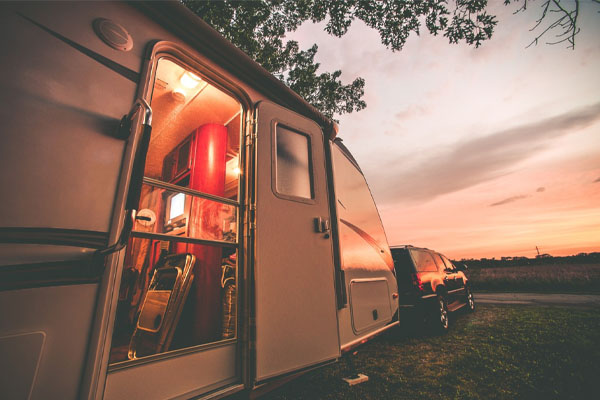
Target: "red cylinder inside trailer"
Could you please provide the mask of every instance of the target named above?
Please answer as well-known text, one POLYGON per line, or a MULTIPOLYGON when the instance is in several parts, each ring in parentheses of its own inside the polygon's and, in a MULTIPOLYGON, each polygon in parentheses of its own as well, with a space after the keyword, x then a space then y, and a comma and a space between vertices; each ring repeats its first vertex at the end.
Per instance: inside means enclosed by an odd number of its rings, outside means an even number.
MULTIPOLYGON (((194 281, 191 295, 192 330, 193 334, 192 343, 204 343, 220 339, 220 333, 221 313, 220 309, 221 297, 221 270, 222 248, 195 244, 177 243, 177 252, 183 252, 192 253, 196 258, 194 269, 194 281)), ((224 196, 225 183, 227 140, 228 136, 226 127, 218 124, 205 124, 196 129, 192 134, 191 163, 189 182, 189 188, 201 192, 218 196, 224 196)), ((221 212, 222 205, 199 198, 194 198, 190 207, 189 237, 203 237, 201 233, 215 228, 214 220, 218 219, 221 212)))

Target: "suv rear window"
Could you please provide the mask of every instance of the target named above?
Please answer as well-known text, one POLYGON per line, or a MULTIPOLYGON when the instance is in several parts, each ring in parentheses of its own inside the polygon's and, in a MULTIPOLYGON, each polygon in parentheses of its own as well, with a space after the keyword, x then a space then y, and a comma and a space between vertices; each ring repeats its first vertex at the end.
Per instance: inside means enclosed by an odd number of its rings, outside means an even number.
POLYGON ((429 272, 429 271, 433 272, 437 271, 437 267, 435 261, 428 252, 420 250, 411 249, 410 252, 417 270, 419 272, 429 272))
POLYGON ((393 259, 396 269, 396 273, 409 274, 413 272, 412 267, 412 261, 407 250, 405 249, 391 249, 393 259))
POLYGON ((404 291, 412 289, 411 278, 411 274, 415 272, 413 268, 413 262, 409 254, 408 250, 403 248, 401 249, 391 249, 393 259, 396 271, 397 279, 399 290, 404 291))

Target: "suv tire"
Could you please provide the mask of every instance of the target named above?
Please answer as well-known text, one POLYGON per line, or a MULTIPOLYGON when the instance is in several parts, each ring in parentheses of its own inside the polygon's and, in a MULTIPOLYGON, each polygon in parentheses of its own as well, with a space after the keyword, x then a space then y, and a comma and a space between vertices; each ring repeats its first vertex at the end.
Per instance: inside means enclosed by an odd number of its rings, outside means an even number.
POLYGON ((434 325, 433 325, 436 330, 441 333, 447 333, 449 326, 449 314, 447 305, 447 301, 443 295, 438 294, 437 299, 437 307, 436 311, 433 316, 433 321, 434 325))
POLYGON ((466 291, 466 300, 467 310, 470 312, 474 312, 475 310, 475 303, 472 291, 471 291, 470 287, 467 286, 466 291))

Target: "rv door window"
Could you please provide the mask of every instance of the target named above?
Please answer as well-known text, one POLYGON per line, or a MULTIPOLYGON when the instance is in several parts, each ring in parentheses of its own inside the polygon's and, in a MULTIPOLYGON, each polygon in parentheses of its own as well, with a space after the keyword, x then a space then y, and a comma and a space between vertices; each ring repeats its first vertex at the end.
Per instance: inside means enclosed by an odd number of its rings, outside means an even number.
POLYGON ((110 363, 121 363, 140 358, 208 343, 235 338, 237 330, 237 250, 233 248, 165 241, 132 237, 129 242, 118 300, 117 312, 111 347, 110 363))
POLYGON ((239 184, 242 166, 240 160, 243 110, 240 102, 211 80, 175 60, 165 56, 157 61, 151 96, 151 106, 153 110, 153 128, 146 160, 142 190, 135 223, 125 257, 110 358, 110 363, 119 363, 190 347, 236 338, 237 317, 236 285, 237 279, 238 229, 240 218, 239 184))
POLYGON ((237 205, 207 198, 200 197, 204 194, 187 189, 178 189, 169 185, 162 184, 148 178, 142 187, 142 191, 137 219, 133 231, 140 233, 146 233, 165 234, 173 236, 235 243, 237 236, 237 205), (161 186, 170 186, 170 190, 161 186))
POLYGON ((276 178, 276 191, 280 194, 307 199, 313 199, 313 191, 310 150, 310 141, 308 136, 296 132, 277 124, 276 131, 276 166, 275 170, 276 178))
POLYGON ((238 199, 238 183, 240 172, 240 137, 242 118, 242 106, 236 99, 196 73, 167 58, 161 58, 158 63, 152 94, 151 106, 153 110, 153 129, 144 173, 146 177, 230 199, 238 199), (200 174, 199 170, 204 170, 205 174, 200 174))

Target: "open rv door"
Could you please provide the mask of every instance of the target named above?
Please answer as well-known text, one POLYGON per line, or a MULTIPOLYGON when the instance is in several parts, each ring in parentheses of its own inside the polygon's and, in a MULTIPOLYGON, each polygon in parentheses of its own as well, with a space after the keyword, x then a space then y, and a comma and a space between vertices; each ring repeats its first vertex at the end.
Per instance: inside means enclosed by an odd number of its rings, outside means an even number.
POLYGON ((261 101, 257 106, 256 222, 255 295, 256 338, 256 382, 260 383, 271 378, 336 359, 340 354, 335 297, 334 270, 323 133, 315 122, 279 106, 261 101))

